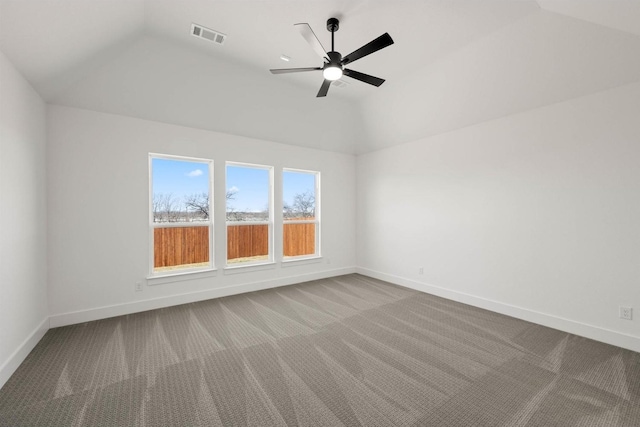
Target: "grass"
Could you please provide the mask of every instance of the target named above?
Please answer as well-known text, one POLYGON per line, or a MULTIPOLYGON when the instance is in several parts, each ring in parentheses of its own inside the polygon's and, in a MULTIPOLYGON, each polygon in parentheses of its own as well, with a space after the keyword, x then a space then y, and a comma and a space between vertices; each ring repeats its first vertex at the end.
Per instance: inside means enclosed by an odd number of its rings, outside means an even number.
MULTIPOLYGON (((182 264, 178 265, 159 267, 155 267, 153 271, 156 273, 174 271, 178 271, 190 269, 194 269, 201 268, 209 266, 209 262, 204 262, 200 263, 182 264)), ((263 261, 268 260, 268 255, 261 255, 257 256, 247 257, 241 257, 227 260, 227 265, 236 265, 248 262, 263 261)))

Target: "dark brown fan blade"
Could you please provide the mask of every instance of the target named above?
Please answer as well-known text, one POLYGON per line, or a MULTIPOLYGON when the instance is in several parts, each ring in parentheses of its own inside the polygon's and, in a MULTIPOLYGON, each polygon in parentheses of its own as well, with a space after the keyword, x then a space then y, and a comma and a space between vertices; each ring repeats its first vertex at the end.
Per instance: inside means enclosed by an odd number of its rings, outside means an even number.
POLYGON ((342 64, 345 65, 353 62, 361 58, 393 44, 394 42, 389 34, 387 32, 381 36, 363 46, 350 54, 345 56, 342 60, 342 64))
POLYGON ((302 72, 311 71, 322 70, 322 68, 320 67, 309 67, 305 68, 300 68, 278 69, 270 69, 271 74, 280 74, 289 73, 302 72))
POLYGON ((308 23, 300 23, 294 25, 305 39, 311 46, 316 53, 322 58, 328 58, 326 51, 320 42, 311 28, 308 23))
POLYGON ((356 71, 348 69, 344 69, 343 74, 350 77, 372 85, 379 87, 386 80, 380 78, 369 75, 356 71))
POLYGON ((321 87, 317 95, 317 97, 324 97, 327 95, 329 87, 331 83, 331 81, 325 79, 323 82, 321 87))

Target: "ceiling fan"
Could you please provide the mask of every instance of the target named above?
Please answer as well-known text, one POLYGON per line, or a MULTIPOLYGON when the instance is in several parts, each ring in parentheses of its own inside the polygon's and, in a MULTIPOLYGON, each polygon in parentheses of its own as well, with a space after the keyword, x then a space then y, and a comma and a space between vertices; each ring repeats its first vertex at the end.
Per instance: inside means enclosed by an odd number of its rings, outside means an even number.
POLYGON ((316 97, 325 97, 332 82, 339 79, 344 75, 378 87, 386 80, 346 68, 345 66, 359 59, 391 45, 395 42, 387 32, 344 57, 334 49, 334 34, 339 28, 339 20, 336 18, 331 18, 327 20, 327 29, 331 34, 331 51, 327 52, 322 45, 309 25, 306 23, 294 24, 301 34, 319 56, 323 58, 324 63, 322 67, 293 68, 285 69, 271 69, 270 72, 274 74, 279 74, 322 70, 323 74, 324 80, 316 97))

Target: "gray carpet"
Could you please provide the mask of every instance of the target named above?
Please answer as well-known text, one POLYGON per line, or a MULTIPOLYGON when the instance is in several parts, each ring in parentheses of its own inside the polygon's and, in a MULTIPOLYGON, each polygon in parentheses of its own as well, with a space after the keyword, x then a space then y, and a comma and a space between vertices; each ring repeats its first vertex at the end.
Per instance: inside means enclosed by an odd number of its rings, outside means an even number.
POLYGON ((640 354, 357 275, 349 275, 253 293, 173 307, 50 330, 0 392, 0 425, 5 426, 435 426, 640 426, 640 354))

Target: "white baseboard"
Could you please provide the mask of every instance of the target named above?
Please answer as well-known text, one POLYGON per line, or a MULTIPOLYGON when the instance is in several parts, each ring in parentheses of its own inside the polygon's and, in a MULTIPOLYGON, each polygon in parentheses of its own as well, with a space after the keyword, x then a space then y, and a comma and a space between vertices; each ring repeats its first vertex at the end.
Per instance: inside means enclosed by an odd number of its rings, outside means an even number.
POLYGON ((0 367, 0 387, 1 389, 11 376, 25 359, 31 351, 42 338, 49 329, 49 318, 47 317, 42 321, 0 367))
POLYGON ((356 272, 360 274, 423 292, 488 310, 570 333, 634 351, 640 352, 640 337, 629 335, 592 325, 520 307, 511 305, 448 289, 365 268, 357 267, 356 272))
POLYGON ((79 311, 50 315, 50 328, 80 323, 161 308, 188 303, 266 289, 308 281, 348 274, 356 273, 356 266, 338 269, 255 282, 195 292, 181 294, 147 300, 100 307, 79 311))

